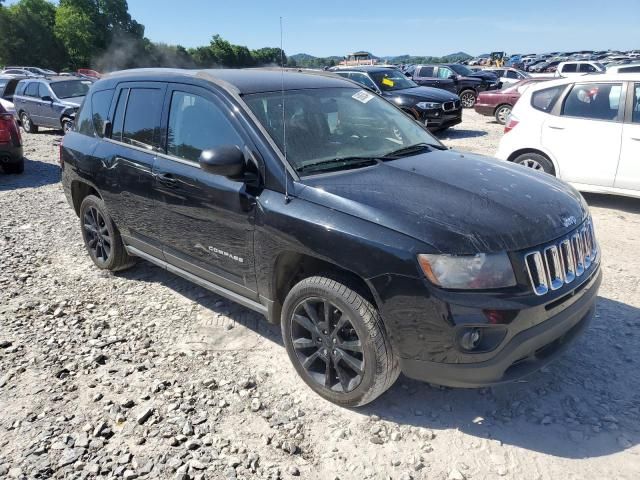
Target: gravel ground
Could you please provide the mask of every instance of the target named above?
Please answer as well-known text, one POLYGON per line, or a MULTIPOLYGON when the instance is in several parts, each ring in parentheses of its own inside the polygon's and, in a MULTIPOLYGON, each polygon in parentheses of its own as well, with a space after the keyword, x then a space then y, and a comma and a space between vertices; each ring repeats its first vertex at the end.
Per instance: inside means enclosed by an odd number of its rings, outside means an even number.
MULTIPOLYGON (((60 183, 55 133, 25 135, 27 162, 24 176, 0 176, 0 478, 131 478, 398 479, 637 479, 640 475, 640 381, 638 353, 640 318, 640 200, 588 195, 604 257, 604 279, 596 317, 588 330, 562 358, 525 381, 478 391, 440 388, 402 378, 376 402, 359 410, 341 409, 318 398, 298 379, 286 356, 277 327, 270 326, 257 315, 143 261, 129 271, 115 275, 98 272, 84 253, 77 216, 66 203, 60 183)), ((503 130, 490 119, 465 110, 463 123, 441 137, 447 145, 492 155, 503 130)))

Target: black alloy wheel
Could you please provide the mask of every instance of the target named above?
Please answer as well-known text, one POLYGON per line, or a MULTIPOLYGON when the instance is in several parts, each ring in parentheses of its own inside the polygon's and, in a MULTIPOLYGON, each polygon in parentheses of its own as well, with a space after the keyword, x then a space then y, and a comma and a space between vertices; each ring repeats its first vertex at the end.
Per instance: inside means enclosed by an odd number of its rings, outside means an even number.
POLYGON ((100 263, 105 264, 108 262, 112 249, 112 239, 110 236, 106 221, 100 211, 96 207, 90 206, 85 212, 83 218, 83 227, 86 237, 86 244, 92 256, 100 263))
POLYGON ((317 298, 308 298, 299 303, 294 312, 291 333, 291 340, 301 365, 311 379, 325 388, 342 393, 352 392, 361 382, 366 368, 361 341, 351 322, 349 316, 330 301, 317 298))

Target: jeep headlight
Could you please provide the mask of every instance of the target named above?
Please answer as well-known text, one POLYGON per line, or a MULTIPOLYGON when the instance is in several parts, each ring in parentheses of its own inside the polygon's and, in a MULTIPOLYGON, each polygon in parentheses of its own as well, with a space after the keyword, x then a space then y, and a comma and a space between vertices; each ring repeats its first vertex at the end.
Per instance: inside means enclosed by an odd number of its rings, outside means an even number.
POLYGON ((492 289, 508 287, 516 285, 515 275, 507 253, 487 254, 482 253, 473 255, 419 254, 418 261, 423 272, 434 285, 444 288, 455 289, 492 289))
POLYGON ((424 110, 433 109, 440 109, 441 107, 441 103, 433 102, 420 102, 416 104, 417 107, 424 110))

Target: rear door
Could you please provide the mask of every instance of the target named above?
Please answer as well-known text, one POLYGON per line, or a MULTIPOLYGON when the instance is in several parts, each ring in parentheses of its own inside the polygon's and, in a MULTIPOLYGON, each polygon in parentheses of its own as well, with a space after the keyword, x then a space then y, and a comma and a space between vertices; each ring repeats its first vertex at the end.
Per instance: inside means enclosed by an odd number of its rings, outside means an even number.
POLYGON ((416 67, 413 77, 413 80, 418 84, 422 86, 438 87, 439 83, 439 80, 436 76, 435 71, 435 67, 431 66, 416 67))
POLYGON ((159 214, 153 169, 156 155, 160 148, 162 135, 160 126, 166 84, 161 82, 128 82, 119 84, 114 96, 109 117, 112 124, 110 137, 99 145, 100 152, 96 151, 95 156, 102 159, 103 168, 98 179, 105 202, 126 243, 161 259, 160 235, 162 231, 161 219, 159 214))
POLYGON ((456 93, 458 92, 458 82, 456 79, 456 75, 454 71, 447 67, 440 66, 436 68, 437 83, 437 87, 456 93))
POLYGON ((622 135, 622 143, 619 163, 614 186, 617 188, 640 191, 640 82, 631 82, 627 91, 627 106, 622 135))
MULTIPOLYGON (((32 81, 27 84, 23 95, 20 100, 20 110, 25 111, 36 125, 42 124, 42 115, 40 107, 39 90, 39 86, 40 82, 32 81)), ((17 105, 16 108, 18 110, 17 105)))
POLYGON ((623 105, 623 96, 622 82, 603 83, 586 82, 574 84, 560 104, 556 115, 548 115, 543 123, 542 130, 542 144, 555 158, 558 164, 561 178, 570 182, 599 186, 613 186, 621 148, 623 105))
POLYGON ((165 103, 168 107, 163 122, 166 127, 165 153, 159 155, 153 170, 160 199, 163 251, 167 262, 218 285, 257 301, 257 291, 254 266, 253 241, 256 198, 250 193, 246 183, 206 172, 201 169, 198 160, 203 150, 226 145, 235 145, 245 151, 249 141, 236 118, 233 106, 213 92, 196 86, 174 84, 169 86, 165 103))

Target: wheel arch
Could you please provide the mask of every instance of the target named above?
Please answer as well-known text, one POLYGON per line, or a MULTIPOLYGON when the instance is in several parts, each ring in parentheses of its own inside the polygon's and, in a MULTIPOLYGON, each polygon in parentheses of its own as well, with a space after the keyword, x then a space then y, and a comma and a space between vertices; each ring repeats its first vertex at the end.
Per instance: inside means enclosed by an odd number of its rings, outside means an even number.
POLYGON ((351 288, 378 307, 379 303, 373 287, 362 277, 356 273, 330 262, 310 255, 292 251, 281 252, 274 262, 271 297, 274 301, 270 317, 273 323, 280 323, 282 306, 287 295, 295 284, 306 278, 318 275, 323 276, 328 276, 336 280, 348 283, 351 288))
POLYGON ((71 183, 71 196, 73 204, 74 209, 77 215, 81 214, 80 213, 80 207, 84 198, 90 195, 94 195, 102 200, 102 197, 96 188, 92 185, 83 181, 79 180, 73 180, 71 183))

